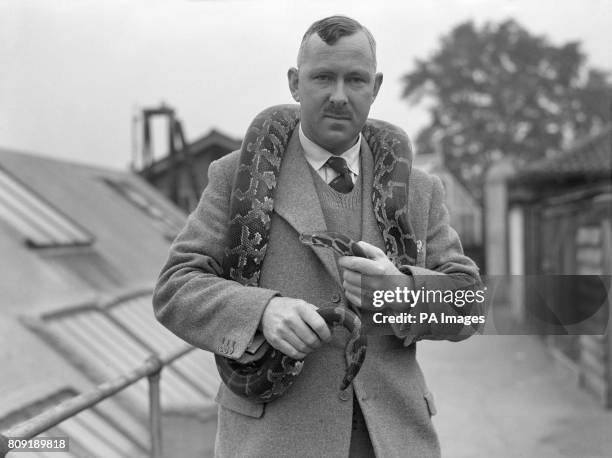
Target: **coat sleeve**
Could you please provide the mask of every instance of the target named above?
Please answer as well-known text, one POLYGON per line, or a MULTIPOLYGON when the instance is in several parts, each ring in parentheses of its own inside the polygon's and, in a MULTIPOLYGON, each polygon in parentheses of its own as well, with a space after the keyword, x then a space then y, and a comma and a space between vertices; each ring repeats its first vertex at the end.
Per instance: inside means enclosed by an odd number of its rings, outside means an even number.
POLYGON ((272 290, 256 287, 247 287, 222 277, 222 265, 228 229, 230 195, 234 171, 237 164, 237 155, 233 153, 211 164, 209 168, 209 184, 203 192, 197 207, 189 217, 185 226, 171 245, 168 258, 158 278, 153 297, 153 305, 156 318, 176 335, 195 346, 234 359, 240 358, 254 336, 264 310, 270 299, 279 293, 272 290))
POLYGON ((440 322, 418 322, 414 325, 403 324, 393 328, 397 336, 405 339, 405 345, 409 345, 414 341, 426 339, 460 341, 472 335, 479 329, 478 322, 467 325, 462 324, 466 316, 471 321, 484 315, 484 302, 475 294, 482 289, 482 284, 476 264, 464 254, 458 234, 449 224, 449 213, 444 202, 444 188, 439 177, 431 175, 431 195, 428 212, 425 267, 413 266, 402 266, 399 271, 412 276, 414 291, 441 292, 437 295, 431 294, 434 300, 418 301, 410 311, 417 314, 425 313, 429 316, 434 315, 440 322), (448 298, 448 292, 463 299, 452 301, 445 300, 439 301, 440 296, 448 298), (461 319, 453 318, 449 320, 458 322, 454 324, 441 322, 444 317, 465 317, 461 319), (464 299, 469 296, 470 302, 464 299))

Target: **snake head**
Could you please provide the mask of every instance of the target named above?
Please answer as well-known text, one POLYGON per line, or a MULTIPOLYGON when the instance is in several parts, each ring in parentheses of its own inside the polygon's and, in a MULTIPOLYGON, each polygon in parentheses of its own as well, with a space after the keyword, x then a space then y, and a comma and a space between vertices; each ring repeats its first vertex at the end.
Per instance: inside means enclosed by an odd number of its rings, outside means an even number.
POLYGON ((299 241, 307 245, 328 248, 342 256, 355 256, 367 258, 362 248, 357 243, 357 242, 338 232, 328 231, 321 231, 317 232, 300 234, 299 241))

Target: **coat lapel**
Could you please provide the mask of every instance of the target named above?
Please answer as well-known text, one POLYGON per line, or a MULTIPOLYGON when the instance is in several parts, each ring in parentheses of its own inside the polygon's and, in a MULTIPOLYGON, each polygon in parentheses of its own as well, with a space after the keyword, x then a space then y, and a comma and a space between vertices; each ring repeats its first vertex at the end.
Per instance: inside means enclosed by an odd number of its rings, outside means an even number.
POLYGON ((373 154, 366 141, 362 140, 360 153, 361 157, 361 169, 360 173, 362 178, 362 217, 361 240, 376 246, 385 251, 384 242, 380 233, 380 230, 373 212, 372 194, 374 171, 374 161, 373 154))
MULTIPOLYGON (((274 211, 288 223, 299 234, 309 232, 323 231, 327 230, 325 221, 310 171, 310 167, 305 158, 299 139, 297 126, 292 135, 283 159, 274 200, 274 211)), ((326 269, 339 284, 340 278, 333 252, 329 249, 317 247, 311 247, 326 269)))

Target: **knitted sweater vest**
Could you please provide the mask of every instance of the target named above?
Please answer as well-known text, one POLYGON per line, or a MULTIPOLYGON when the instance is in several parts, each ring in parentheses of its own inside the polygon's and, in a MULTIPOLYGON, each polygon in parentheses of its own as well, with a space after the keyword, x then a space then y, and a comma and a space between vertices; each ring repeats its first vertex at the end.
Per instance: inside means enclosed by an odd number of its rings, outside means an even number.
MULTIPOLYGON (((328 185, 313 168, 309 167, 315 186, 328 231, 339 232, 357 241, 362 240, 362 225, 364 221, 375 226, 376 222, 371 198, 362 199, 363 182, 372 183, 372 170, 363 166, 363 159, 362 161, 361 171, 351 192, 344 194, 335 190, 328 185), (371 176, 364 176, 368 172, 371 176)), ((384 250, 384 242, 380 233, 375 239, 368 242, 384 250)))

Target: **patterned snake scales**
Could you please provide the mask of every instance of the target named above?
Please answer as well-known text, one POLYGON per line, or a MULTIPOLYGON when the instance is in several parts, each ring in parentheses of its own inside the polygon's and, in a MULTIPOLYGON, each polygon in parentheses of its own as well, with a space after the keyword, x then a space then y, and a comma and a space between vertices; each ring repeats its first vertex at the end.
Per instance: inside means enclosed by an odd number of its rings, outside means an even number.
MULTIPOLYGON (((223 266, 226 277, 247 286, 258 286, 261 267, 268 244, 271 219, 274 203, 274 195, 283 157, 292 134, 299 121, 299 107, 295 105, 278 105, 261 112, 249 126, 241 147, 240 160, 231 195, 228 240, 223 266)), ((417 252, 413 231, 408 218, 408 182, 412 161, 412 152, 408 138, 401 129, 382 121, 369 119, 362 130, 363 137, 371 149, 374 160, 374 181, 372 191, 373 209, 389 258, 398 266, 414 264, 417 252)), ((279 352, 265 342, 251 357, 237 361, 215 354, 218 370, 224 383, 235 393, 254 402, 270 402, 285 393, 302 369, 303 361, 293 359, 279 352)), ((352 333, 345 350, 347 367, 340 389, 345 389, 357 374, 365 357, 366 339, 361 334, 361 322, 355 314, 342 307, 325 307, 317 310, 329 326, 341 325, 352 333)), ((358 245, 341 234, 321 232, 301 235, 302 243, 330 248, 343 255, 363 255, 358 245)))

